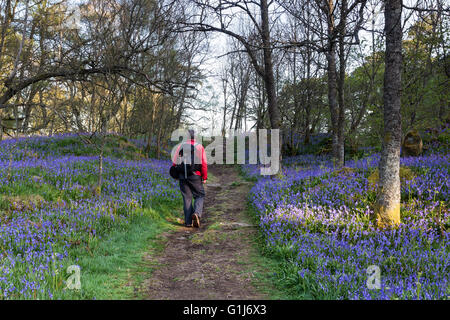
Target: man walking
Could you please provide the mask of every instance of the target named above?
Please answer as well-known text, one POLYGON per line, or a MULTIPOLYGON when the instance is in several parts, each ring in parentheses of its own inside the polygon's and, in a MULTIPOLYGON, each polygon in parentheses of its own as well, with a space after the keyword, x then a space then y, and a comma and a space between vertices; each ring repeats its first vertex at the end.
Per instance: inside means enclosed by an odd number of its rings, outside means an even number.
POLYGON ((200 220, 202 216, 205 193, 203 184, 206 183, 207 177, 207 167, 206 154, 203 146, 195 141, 195 134, 193 130, 189 130, 190 140, 180 145, 174 155, 173 162, 173 166, 179 165, 179 184, 183 199, 183 206, 185 218, 185 226, 200 228, 200 220), (192 204, 192 197, 194 200, 194 204, 192 204))

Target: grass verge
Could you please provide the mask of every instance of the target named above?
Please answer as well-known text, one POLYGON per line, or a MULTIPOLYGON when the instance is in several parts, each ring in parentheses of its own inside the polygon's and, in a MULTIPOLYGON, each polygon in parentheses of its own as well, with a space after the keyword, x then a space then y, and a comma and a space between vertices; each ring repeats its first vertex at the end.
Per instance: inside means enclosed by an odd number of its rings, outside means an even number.
MULTIPOLYGON (((305 290, 302 289, 298 280, 291 277, 292 273, 289 269, 291 268, 291 263, 282 262, 286 259, 266 247, 264 234, 258 228, 258 236, 253 239, 252 244, 255 249, 254 254, 250 257, 252 260, 252 264, 258 266, 254 273, 254 281, 253 285, 262 293, 266 294, 270 299, 277 300, 310 300, 315 298, 305 290)), ((250 223, 259 226, 259 220, 253 208, 248 204, 246 212, 250 223)))
MULTIPOLYGON (((254 249, 254 253, 251 257, 253 266, 257 264, 258 268, 254 273, 254 286, 261 292, 267 295, 270 299, 279 300, 310 300, 316 298, 306 289, 301 286, 302 281, 299 281, 298 277, 293 277, 291 268, 294 264, 290 261, 286 261, 286 257, 282 256, 278 253, 269 249, 266 245, 266 241, 265 236, 259 227, 259 218, 249 201, 247 203, 246 215, 249 223, 258 226, 258 231, 257 236, 252 242, 254 249)), ((257 179, 253 177, 248 177, 241 167, 237 170, 244 181, 255 183, 257 179)), ((295 271, 295 275, 299 274, 295 271)))
POLYGON ((148 209, 143 209, 131 219, 129 224, 122 228, 111 232, 108 237, 100 240, 89 248, 85 247, 71 249, 69 255, 73 263, 81 267, 81 290, 64 290, 59 298, 66 299, 91 299, 104 300, 133 299, 137 298, 135 288, 137 288, 153 269, 152 262, 142 258, 150 251, 160 251, 163 247, 163 242, 160 236, 164 231, 170 230, 174 226, 171 222, 175 217, 174 213, 180 210, 179 204, 172 202, 166 202, 148 209))

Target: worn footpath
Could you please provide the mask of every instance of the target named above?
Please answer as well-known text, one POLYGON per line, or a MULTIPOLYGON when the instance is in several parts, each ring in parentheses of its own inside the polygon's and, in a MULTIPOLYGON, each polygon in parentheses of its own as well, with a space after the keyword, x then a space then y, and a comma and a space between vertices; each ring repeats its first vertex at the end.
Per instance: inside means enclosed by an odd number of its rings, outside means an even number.
POLYGON ((254 258, 258 253, 254 244, 259 230, 251 223, 246 211, 247 202, 246 198, 251 185, 240 177, 235 167, 222 165, 220 166, 210 166, 209 170, 212 174, 205 188, 206 192, 204 214, 200 229, 192 228, 187 228, 179 224, 174 231, 168 232, 161 237, 165 247, 157 253, 152 252, 145 257, 152 266, 145 278, 134 290, 137 297, 145 299, 170 300, 179 299, 187 300, 226 299, 239 299, 246 300, 267 298, 260 288, 254 274, 263 268, 256 263, 254 258))

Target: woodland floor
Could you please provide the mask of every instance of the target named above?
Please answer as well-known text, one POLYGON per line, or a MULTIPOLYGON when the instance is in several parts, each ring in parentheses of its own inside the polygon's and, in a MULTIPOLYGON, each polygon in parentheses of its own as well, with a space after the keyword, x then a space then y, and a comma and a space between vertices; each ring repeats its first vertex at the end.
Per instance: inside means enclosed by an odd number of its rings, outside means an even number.
MULTIPOLYGON (((259 230, 253 225, 246 210, 247 202, 246 198, 251 187, 251 183, 243 180, 233 166, 219 165, 221 166, 210 166, 209 170, 211 174, 205 187, 206 194, 203 215, 200 228, 187 228, 180 224, 176 226, 175 230, 161 235, 162 249, 157 252, 150 250, 145 258, 147 264, 151 266, 140 283, 134 285, 135 298, 142 299, 169 300, 199 300, 216 299, 220 300, 237 299, 247 300, 268 298, 255 274, 267 273, 264 266, 257 263, 258 249, 255 245, 259 230)), ((179 217, 183 216, 181 211, 179 217)))

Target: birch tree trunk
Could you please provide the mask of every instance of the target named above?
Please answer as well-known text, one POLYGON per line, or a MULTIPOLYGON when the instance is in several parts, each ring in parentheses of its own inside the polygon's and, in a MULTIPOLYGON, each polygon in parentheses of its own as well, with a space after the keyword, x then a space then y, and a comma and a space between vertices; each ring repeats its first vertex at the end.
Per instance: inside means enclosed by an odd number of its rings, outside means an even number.
POLYGON ((384 103, 384 128, 381 157, 379 167, 379 181, 375 213, 378 227, 386 227, 396 225, 400 223, 400 179, 399 175, 400 165, 401 129, 401 115, 400 111, 401 103, 401 84, 402 62, 402 31, 401 24, 402 0, 387 0, 385 3, 385 23, 386 45, 385 60, 384 93, 383 97, 384 103))

